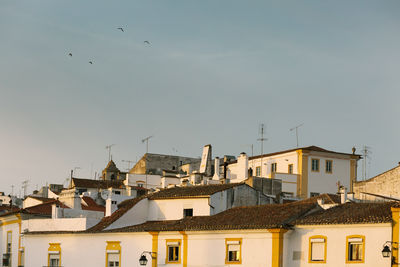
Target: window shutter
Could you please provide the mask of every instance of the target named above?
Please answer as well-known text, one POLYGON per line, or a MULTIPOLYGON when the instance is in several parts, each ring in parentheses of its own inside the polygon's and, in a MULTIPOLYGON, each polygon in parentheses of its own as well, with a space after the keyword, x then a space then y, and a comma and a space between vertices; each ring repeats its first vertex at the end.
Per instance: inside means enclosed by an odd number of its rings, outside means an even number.
POLYGON ((108 256, 108 261, 111 262, 119 262, 119 254, 113 253, 109 253, 108 256))
POLYGON ((312 243, 312 247, 311 251, 312 253, 311 260, 314 261, 323 261, 324 259, 324 255, 325 243, 319 242, 314 242, 312 243))

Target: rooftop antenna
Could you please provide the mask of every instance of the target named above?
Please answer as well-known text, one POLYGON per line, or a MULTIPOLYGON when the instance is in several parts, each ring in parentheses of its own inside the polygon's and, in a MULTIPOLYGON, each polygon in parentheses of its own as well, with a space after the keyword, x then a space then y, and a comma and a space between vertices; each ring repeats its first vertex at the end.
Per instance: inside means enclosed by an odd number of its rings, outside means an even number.
POLYGON ((146 141, 146 155, 148 152, 148 147, 149 139, 153 137, 154 136, 149 136, 147 137, 143 139, 142 138, 142 143, 145 143, 146 141))
MULTIPOLYGON (((142 138, 142 143, 145 143, 146 141, 146 154, 148 154, 148 145, 149 139, 153 137, 154 136, 149 136, 147 137, 143 139, 142 138)), ((148 186, 147 168, 147 165, 145 168, 145 181, 146 179, 145 183, 146 182, 145 186, 146 190, 148 186)), ((147 160, 147 157, 145 157, 145 164, 147 160)))
POLYGON ((111 161, 111 150, 112 146, 115 146, 115 144, 112 144, 108 145, 105 147, 108 151, 108 159, 109 157, 108 161, 111 161))
POLYGON ((259 130, 260 138, 258 139, 257 140, 261 142, 261 155, 263 155, 264 144, 264 140, 265 141, 269 140, 266 138, 264 138, 265 130, 265 125, 263 122, 261 125, 260 123, 259 130))
POLYGON ((14 194, 14 185, 11 185, 12 191, 11 192, 11 196, 15 195, 14 194))
POLYGON ((259 130, 260 138, 258 139, 257 140, 261 142, 261 156, 260 173, 260 177, 262 177, 263 161, 263 156, 262 158, 264 146, 264 141, 266 141, 269 139, 265 138, 264 139, 265 130, 265 126, 263 122, 261 125, 260 123, 259 130))
POLYGON ((304 123, 302 123, 290 129, 290 131, 291 131, 295 130, 296 134, 296 145, 297 149, 299 147, 298 132, 298 128, 304 125, 304 123))
POLYGON ((30 180, 24 180, 22 183, 22 187, 24 194, 23 196, 25 197, 27 194, 27 189, 29 181, 30 180))
POLYGON ((369 160, 371 159, 370 154, 372 154, 371 149, 371 147, 364 145, 362 150, 363 158, 363 180, 365 181, 367 178, 367 159, 369 160))
POLYGON ((135 163, 135 161, 129 160, 122 160, 122 162, 124 162, 128 163, 128 167, 127 170, 128 170, 132 169, 129 167, 134 164, 131 163, 135 163))

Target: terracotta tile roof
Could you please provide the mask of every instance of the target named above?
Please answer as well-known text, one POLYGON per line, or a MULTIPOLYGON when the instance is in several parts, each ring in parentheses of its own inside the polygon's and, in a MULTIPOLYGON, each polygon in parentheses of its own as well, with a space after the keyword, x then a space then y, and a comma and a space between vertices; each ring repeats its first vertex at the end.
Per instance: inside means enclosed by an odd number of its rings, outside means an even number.
POLYGON ((72 178, 72 184, 74 187, 87 188, 98 188, 105 189, 111 187, 115 188, 119 188, 124 187, 123 181, 119 181, 99 180, 87 179, 77 178, 72 178))
POLYGON ((83 196, 82 198, 82 202, 81 206, 82 210, 86 210, 97 211, 105 212, 105 207, 97 204, 92 198, 87 196, 83 196))
POLYGON ((26 209, 21 209, 22 214, 23 213, 34 214, 47 215, 51 215, 52 213, 52 205, 55 204, 59 207, 61 208, 65 208, 69 209, 69 207, 57 200, 53 199, 53 200, 37 205, 25 208, 26 209))
POLYGON ((321 210, 305 217, 297 220, 295 222, 296 225, 306 225, 339 224, 352 224, 375 223, 384 223, 392 221, 391 211, 391 207, 395 206, 397 202, 386 202, 364 203, 353 203, 349 202, 326 210, 321 210))
POLYGON ((104 217, 102 219, 99 223, 92 227, 87 230, 89 232, 94 232, 103 230, 121 217, 134 206, 141 200, 146 198, 147 196, 145 195, 143 196, 126 200, 122 202, 118 205, 118 209, 113 213, 110 216, 104 217))
POLYGON ((155 192, 149 196, 149 200, 162 199, 186 198, 207 197, 218 192, 235 187, 241 185, 246 185, 243 183, 230 183, 228 184, 202 185, 177 187, 168 188, 155 192))
POLYGON ((179 220, 157 221, 150 221, 143 224, 116 229, 102 231, 105 232, 131 232, 154 231, 180 231, 225 230, 254 229, 291 228, 291 222, 301 216, 308 212, 316 207, 316 203, 309 203, 295 202, 286 204, 272 204, 247 207, 239 207, 233 208, 212 216, 205 216, 189 217, 179 220))

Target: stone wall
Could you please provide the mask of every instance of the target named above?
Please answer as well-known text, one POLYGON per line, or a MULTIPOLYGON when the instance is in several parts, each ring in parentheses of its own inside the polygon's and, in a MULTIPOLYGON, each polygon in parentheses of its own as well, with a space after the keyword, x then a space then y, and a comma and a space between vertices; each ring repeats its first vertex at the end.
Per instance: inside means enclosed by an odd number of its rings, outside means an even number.
POLYGON ((359 199, 368 200, 383 200, 383 199, 373 195, 380 195, 388 197, 396 198, 400 198, 400 166, 398 166, 374 177, 368 180, 364 181, 354 182, 353 189, 355 194, 355 198, 359 199))

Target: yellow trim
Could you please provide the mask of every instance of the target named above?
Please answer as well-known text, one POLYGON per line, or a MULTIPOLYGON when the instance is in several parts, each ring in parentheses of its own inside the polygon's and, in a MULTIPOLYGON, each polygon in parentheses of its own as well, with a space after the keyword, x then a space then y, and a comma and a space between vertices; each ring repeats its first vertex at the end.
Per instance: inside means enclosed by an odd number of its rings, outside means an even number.
POLYGON ((17 223, 19 224, 19 231, 18 246, 18 266, 21 266, 21 222, 17 223))
POLYGON ((152 267, 157 267, 158 248, 158 238, 159 232, 149 232, 152 236, 152 253, 153 251, 152 260, 152 267))
POLYGON ((108 267, 108 255, 109 253, 107 251, 110 250, 118 250, 119 252, 119 267, 121 267, 121 248, 120 241, 106 241, 107 244, 106 249, 106 263, 106 267, 108 267))
POLYGON ((288 231, 285 229, 268 229, 268 231, 272 233, 272 263, 271 267, 282 267, 283 265, 283 234, 288 231))
MULTIPOLYGON (((21 264, 22 262, 22 251, 25 252, 25 247, 21 247, 19 251, 18 258, 18 266, 25 266, 21 264)), ((25 259, 25 255, 24 253, 24 257, 25 259)))
POLYGON ((297 183, 298 181, 297 188, 297 196, 303 198, 307 198, 308 194, 308 155, 305 155, 301 149, 299 149, 298 151, 297 149, 298 157, 298 172, 297 183))
POLYGON ((353 189, 354 184, 356 181, 356 171, 357 161, 355 160, 350 160, 350 191, 353 192, 354 192, 353 189))
MULTIPOLYGON (((180 239, 166 239, 166 253, 165 264, 180 264, 181 262, 181 248, 182 240, 180 239), (169 261, 169 253, 168 255, 169 250, 168 247, 169 249, 168 243, 172 243, 173 242, 178 242, 178 260, 176 261, 169 261)), ((174 246, 175 248, 175 245, 174 246)))
POLYGON ((320 170, 320 159, 315 158, 311 158, 311 171, 314 172, 319 172, 320 170), (313 162, 315 159, 318 163, 317 166, 317 170, 313 170, 313 162))
MULTIPOLYGON (((400 232, 399 230, 400 212, 400 208, 391 207, 392 215, 392 256, 393 256, 395 260, 394 262, 397 262, 399 261, 399 236, 400 232)), ((397 266, 399 266, 395 263, 394 264, 393 262, 392 267, 397 266)))
POLYGON ((349 235, 351 236, 346 236, 346 249, 345 260, 346 264, 364 263, 365 261, 365 236, 361 235, 349 235), (362 260, 360 261, 349 260, 349 243, 348 239, 350 239, 351 238, 362 238, 362 260))
MULTIPOLYGON (((49 243, 49 246, 48 251, 54 251, 59 252, 59 266, 61 266, 61 248, 60 243, 49 243)), ((48 266, 50 266, 50 253, 48 253, 48 266)))
POLYGON ((182 267, 187 267, 188 250, 188 239, 187 234, 183 231, 179 232, 182 234, 183 238, 183 260, 182 267))
POLYGON ((319 235, 316 235, 309 237, 309 258, 308 256, 309 263, 326 263, 327 257, 327 237, 325 236, 319 235), (312 251, 311 240, 314 239, 318 239, 316 238, 323 239, 324 239, 324 260, 322 261, 314 261, 311 259, 312 251))
POLYGON ((230 264, 228 265, 235 264, 242 264, 242 238, 226 238, 225 241, 226 250, 225 257, 225 264, 230 264), (240 248, 239 255, 239 261, 229 261, 228 250, 228 241, 239 241, 240 248))
POLYGON ((14 219, 16 220, 7 221, 1 220, 4 221, 0 223, 0 226, 4 226, 16 223, 21 223, 21 219, 14 219))
POLYGON ((333 172, 333 160, 325 160, 325 173, 332 174, 333 172), (327 171, 327 163, 330 162, 330 171, 327 171))

